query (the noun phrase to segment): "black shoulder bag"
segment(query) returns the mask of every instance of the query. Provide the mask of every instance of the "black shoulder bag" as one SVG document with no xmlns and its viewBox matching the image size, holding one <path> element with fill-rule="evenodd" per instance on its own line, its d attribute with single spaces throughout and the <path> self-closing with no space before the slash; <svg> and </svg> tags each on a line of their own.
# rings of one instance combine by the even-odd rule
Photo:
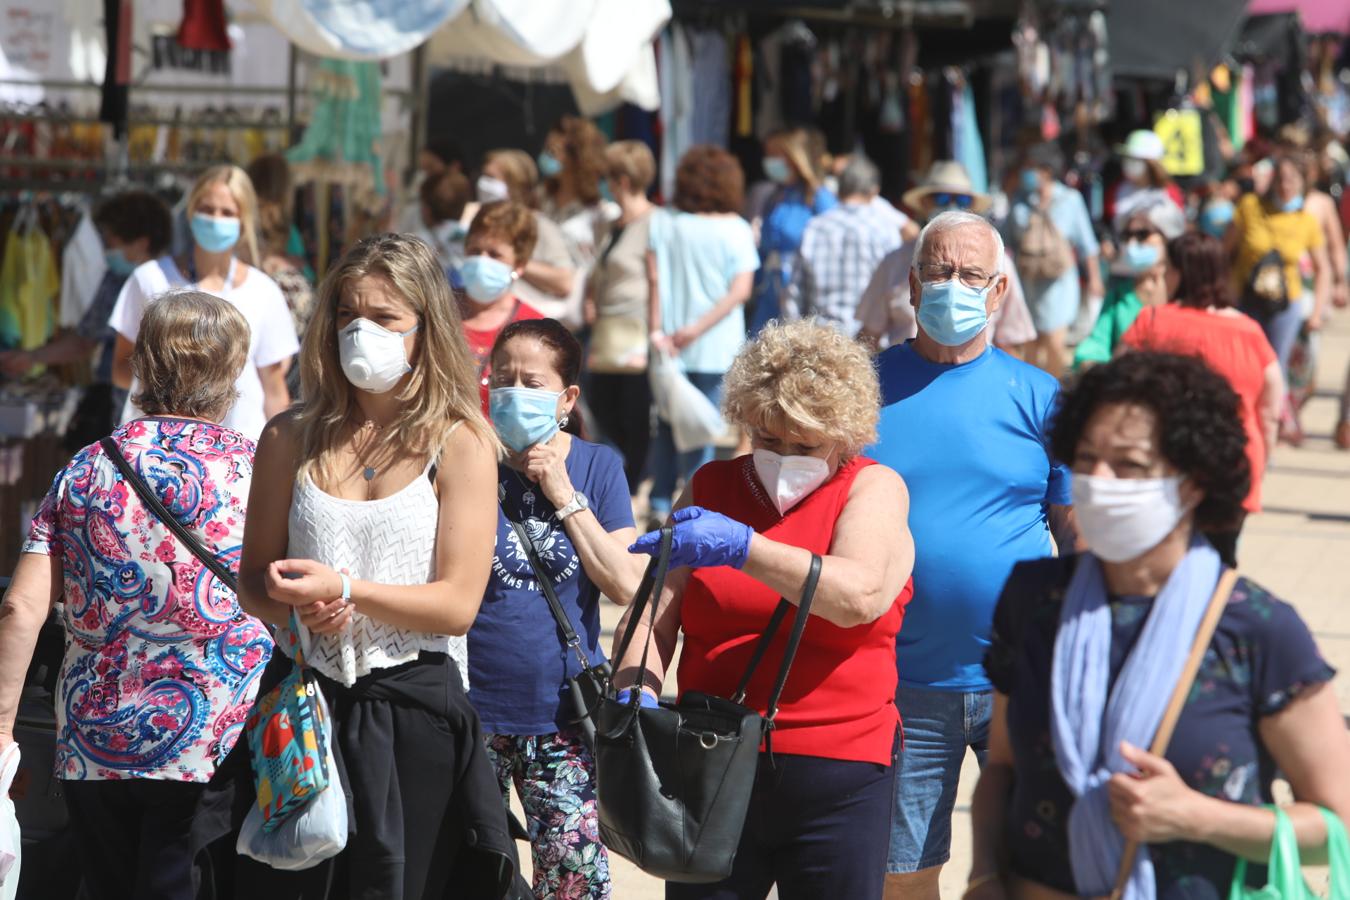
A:
<svg viewBox="0 0 1350 900">
<path fill-rule="evenodd" d="M 772 616 L 731 699 L 687 691 L 676 704 L 662 702 L 657 708 L 640 706 L 640 690 L 635 687 L 627 703 L 619 703 L 611 686 L 597 711 L 596 768 L 599 832 L 605 845 L 651 875 L 675 882 L 706 883 L 723 880 L 731 873 L 756 776 L 761 742 L 771 751 L 771 734 L 778 703 L 808 619 L 821 568 L 821 558 L 814 554 L 765 715 L 743 704 L 748 684 L 792 605 L 783 598 Z M 662 528 L 659 555 L 650 563 L 640 586 L 616 658 L 623 658 L 644 612 L 650 605 L 649 624 L 654 631 L 660 592 L 668 573 L 673 529 Z M 653 634 L 649 631 L 639 669 L 645 672 Z"/>
<path fill-rule="evenodd" d="M 237 593 L 238 585 L 236 576 L 212 554 L 170 513 L 150 487 L 125 457 L 110 436 L 100 439 L 100 445 L 104 452 L 117 467 L 125 480 L 135 491 L 142 501 L 159 520 L 174 533 L 178 540 L 212 572 L 223 585 Z"/>
<path fill-rule="evenodd" d="M 612 676 L 611 666 L 606 661 L 593 666 L 581 645 L 581 641 L 555 591 L 552 579 L 545 568 L 524 526 L 507 513 L 503 503 L 503 514 L 517 536 L 566 645 L 577 657 L 581 669 L 578 675 L 568 678 L 570 704 L 575 717 L 569 721 L 578 727 L 583 740 L 593 751 L 595 738 L 594 713 Z M 499 503 L 504 502 L 505 489 L 499 484 Z"/>
</svg>

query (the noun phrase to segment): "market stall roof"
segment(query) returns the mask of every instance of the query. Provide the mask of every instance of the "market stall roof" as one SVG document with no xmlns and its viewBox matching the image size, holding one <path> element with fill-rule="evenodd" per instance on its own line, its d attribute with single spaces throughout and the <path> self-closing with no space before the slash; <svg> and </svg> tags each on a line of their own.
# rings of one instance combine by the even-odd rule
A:
<svg viewBox="0 0 1350 900">
<path fill-rule="evenodd" d="M 1345 0 L 1250 0 L 1248 12 L 1251 16 L 1295 12 L 1299 13 L 1305 31 L 1315 34 L 1330 32 L 1350 34 L 1350 3 Z"/>
<path fill-rule="evenodd" d="M 1108 31 L 1112 69 L 1117 76 L 1141 78 L 1173 79 L 1178 71 L 1207 71 L 1227 52 L 1242 23 L 1248 0 L 1207 0 L 1192 2 L 1177 0 L 1111 0 L 1108 12 Z M 1342 4 L 1347 0 L 1331 0 Z"/>
</svg>

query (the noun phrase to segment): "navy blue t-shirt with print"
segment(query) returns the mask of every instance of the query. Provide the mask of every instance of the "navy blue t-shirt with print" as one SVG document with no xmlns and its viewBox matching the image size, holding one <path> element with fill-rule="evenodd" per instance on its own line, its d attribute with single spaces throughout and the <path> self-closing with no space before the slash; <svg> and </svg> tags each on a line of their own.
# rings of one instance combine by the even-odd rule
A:
<svg viewBox="0 0 1350 900">
<path fill-rule="evenodd" d="M 580 671 L 580 661 L 567 649 L 526 555 L 502 510 L 524 525 L 593 665 L 604 661 L 605 653 L 600 649 L 599 592 L 586 573 L 562 523 L 553 519 L 556 509 L 524 474 L 500 465 L 498 478 L 505 494 L 498 515 L 497 542 L 488 584 L 477 618 L 468 635 L 470 699 L 481 719 L 484 734 L 543 735 L 560 731 L 574 717 L 568 705 L 567 679 Z M 629 493 L 620 457 L 611 448 L 573 438 L 565 465 L 574 488 L 585 494 L 600 525 L 608 532 L 634 526 Z"/>
<path fill-rule="evenodd" d="M 1190 787 L 1212 797 L 1248 805 L 1270 803 L 1276 764 L 1259 739 L 1259 720 L 1279 712 L 1310 687 L 1329 681 L 1336 674 L 1321 656 L 1309 630 L 1294 609 L 1249 580 L 1240 577 L 1223 612 L 1165 756 Z M 994 689 L 1008 696 L 1007 725 L 1013 752 L 1014 784 L 1007 803 L 1003 831 L 1005 849 L 1013 872 L 1067 893 L 1076 893 L 1069 857 L 1068 817 L 1074 798 L 1059 773 L 1051 735 L 1051 667 L 1061 607 L 1076 557 L 1021 562 L 1013 570 L 995 612 L 992 639 L 985 664 Z M 1157 900 L 1221 900 L 1227 896 L 1236 859 L 1214 846 L 1175 841 L 1149 847 L 1157 881 Z M 1113 625 L 1110 668 L 1112 685 L 1140 634 L 1154 599 L 1147 597 L 1111 597 L 1110 604 Z M 1250 885 L 1265 885 L 1266 867 L 1251 865 L 1247 876 Z M 1207 596 L 1193 599 L 1206 604 Z"/>
</svg>

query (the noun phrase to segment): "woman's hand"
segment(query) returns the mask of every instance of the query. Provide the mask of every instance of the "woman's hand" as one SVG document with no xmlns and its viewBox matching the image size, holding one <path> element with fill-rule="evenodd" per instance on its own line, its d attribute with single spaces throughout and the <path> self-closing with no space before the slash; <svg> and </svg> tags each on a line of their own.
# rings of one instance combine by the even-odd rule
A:
<svg viewBox="0 0 1350 900">
<path fill-rule="evenodd" d="M 1169 761 L 1122 741 L 1121 753 L 1124 760 L 1139 769 L 1138 774 L 1115 774 L 1107 785 L 1112 817 L 1122 834 L 1129 840 L 1145 843 L 1160 843 L 1189 839 L 1194 832 L 1193 825 L 1197 801 L 1207 799 L 1185 784 Z"/>
<path fill-rule="evenodd" d="M 679 329 L 674 334 L 670 336 L 670 341 L 673 347 L 677 350 L 682 350 L 696 341 L 702 336 L 701 333 L 695 325 L 690 325 Z"/>
<path fill-rule="evenodd" d="M 572 501 L 575 490 L 566 469 L 566 454 L 559 446 L 558 440 L 542 444 L 537 444 L 527 449 L 520 457 L 523 470 L 529 479 L 539 485 L 543 494 L 555 508 L 562 508 Z"/>
<path fill-rule="evenodd" d="M 296 609 L 300 621 L 312 634 L 324 634 L 340 632 L 346 628 L 351 622 L 354 608 L 353 604 L 340 598 L 329 601 L 318 601 Z"/>
<path fill-rule="evenodd" d="M 670 564 L 671 568 L 731 566 L 740 569 L 747 561 L 753 529 L 722 514 L 695 506 L 675 510 L 669 523 L 674 527 Z M 631 552 L 657 556 L 660 545 L 660 531 L 653 531 L 642 536 L 629 548 Z"/>
<path fill-rule="evenodd" d="M 1305 321 L 1305 327 L 1310 333 L 1314 333 L 1320 331 L 1323 325 L 1323 317 L 1320 310 L 1315 309 Z"/>
<path fill-rule="evenodd" d="M 293 607 L 305 607 L 320 601 L 329 602 L 342 596 L 342 579 L 335 570 L 319 562 L 305 559 L 292 559 L 273 562 L 268 566 L 265 578 L 266 594 L 273 600 Z"/>
</svg>

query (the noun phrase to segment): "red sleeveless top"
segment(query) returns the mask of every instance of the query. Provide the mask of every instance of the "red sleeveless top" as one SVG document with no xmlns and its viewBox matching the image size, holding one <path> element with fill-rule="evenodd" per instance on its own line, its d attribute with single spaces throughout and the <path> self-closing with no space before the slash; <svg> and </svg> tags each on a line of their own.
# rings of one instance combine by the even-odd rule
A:
<svg viewBox="0 0 1350 900">
<path fill-rule="evenodd" d="M 843 629 L 813 614 L 809 619 L 781 699 L 773 739 L 774 752 L 890 765 L 899 715 L 894 703 L 897 681 L 895 642 L 912 589 L 912 579 L 886 613 L 872 623 Z M 695 569 L 682 596 L 681 620 L 684 642 L 677 674 L 680 691 L 694 690 L 727 697 L 735 690 L 759 638 L 778 602 L 779 594 L 731 566 Z M 830 479 L 781 518 L 756 476 L 751 455 L 710 463 L 697 470 L 692 483 L 694 503 L 746 524 L 769 539 L 825 555 L 832 543 L 835 527 L 858 473 L 876 462 L 859 456 L 843 464 Z M 792 615 L 784 621 L 750 682 L 745 703 L 763 713 L 785 648 Z"/>
</svg>

